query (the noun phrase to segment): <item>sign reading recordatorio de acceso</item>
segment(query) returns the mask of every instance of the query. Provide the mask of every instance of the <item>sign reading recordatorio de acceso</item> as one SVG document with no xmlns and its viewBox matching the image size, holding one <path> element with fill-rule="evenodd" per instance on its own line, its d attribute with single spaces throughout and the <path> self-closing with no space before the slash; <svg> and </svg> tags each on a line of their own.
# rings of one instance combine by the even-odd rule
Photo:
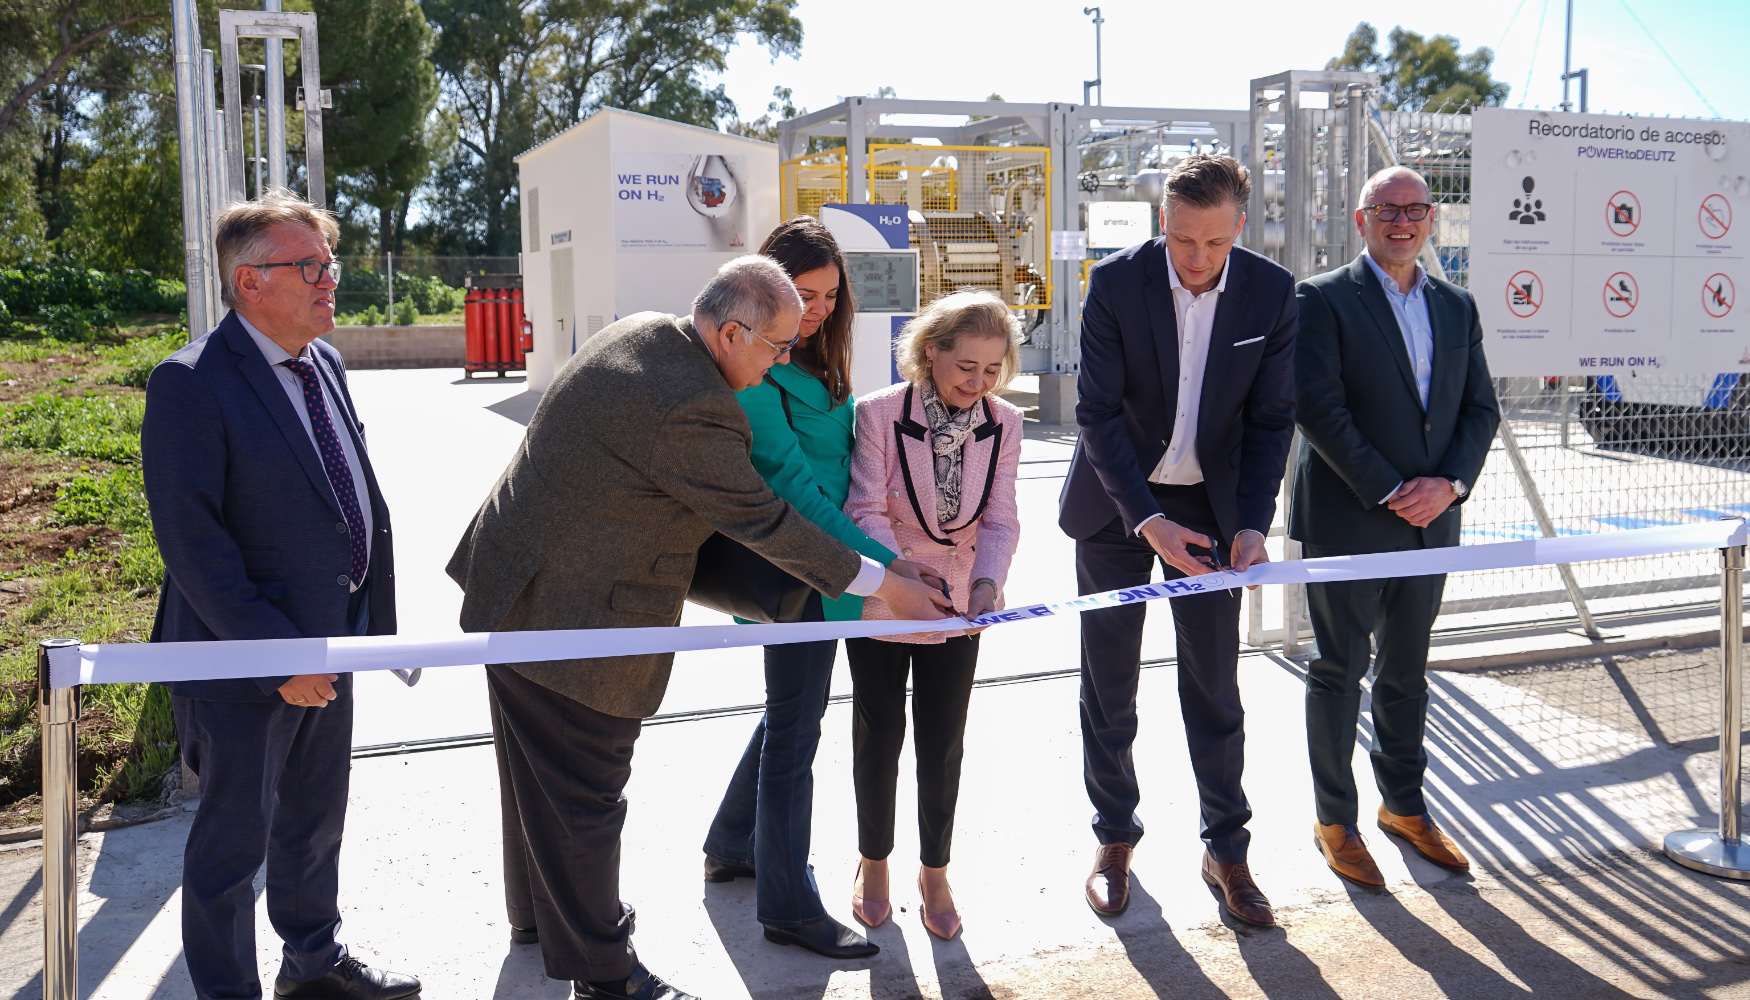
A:
<svg viewBox="0 0 1750 1000">
<path fill-rule="evenodd" d="M 1473 116 L 1470 270 L 1468 284 L 1480 307 L 1491 369 L 1497 375 L 1611 374 L 1633 369 L 1682 374 L 1718 373 L 1750 369 L 1750 306 L 1739 307 L 1737 292 L 1750 284 L 1750 123 L 1575 114 L 1486 108 Z"/>
</svg>

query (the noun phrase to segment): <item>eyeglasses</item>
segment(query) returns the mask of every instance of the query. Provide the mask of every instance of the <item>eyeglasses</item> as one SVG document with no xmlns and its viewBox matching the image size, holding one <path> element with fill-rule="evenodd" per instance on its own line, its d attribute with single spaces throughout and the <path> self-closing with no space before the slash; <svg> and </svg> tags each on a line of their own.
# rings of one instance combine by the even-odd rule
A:
<svg viewBox="0 0 1750 1000">
<path fill-rule="evenodd" d="M 781 345 L 773 343 L 756 332 L 755 328 L 742 321 L 733 319 L 728 321 L 737 324 L 762 343 L 774 350 L 774 358 L 780 358 L 791 351 L 801 339 L 800 334 L 792 338 L 787 342 Z"/>
<path fill-rule="evenodd" d="M 1391 222 L 1398 221 L 1400 217 L 1412 222 L 1418 222 L 1425 219 L 1433 206 L 1427 203 L 1415 203 L 1406 205 L 1380 204 L 1365 206 L 1360 211 L 1374 214 L 1380 222 Z"/>
<path fill-rule="evenodd" d="M 303 280 L 308 284 L 317 285 L 325 274 L 338 285 L 343 264 L 338 260 L 325 261 L 306 260 L 293 262 L 278 262 L 247 265 L 262 270 L 280 267 L 298 267 Z"/>
</svg>

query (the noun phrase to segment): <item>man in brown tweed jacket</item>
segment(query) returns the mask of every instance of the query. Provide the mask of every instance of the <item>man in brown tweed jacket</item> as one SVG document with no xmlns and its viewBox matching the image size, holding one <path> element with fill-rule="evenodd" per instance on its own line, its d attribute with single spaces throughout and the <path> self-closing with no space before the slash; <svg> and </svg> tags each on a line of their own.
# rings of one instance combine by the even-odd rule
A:
<svg viewBox="0 0 1750 1000">
<path fill-rule="evenodd" d="M 751 431 L 734 392 L 758 383 L 794 342 L 802 306 L 789 279 L 775 261 L 751 255 L 727 262 L 696 299 L 692 317 L 640 312 L 602 329 L 562 368 L 538 406 L 521 447 L 470 525 L 447 569 L 465 591 L 461 624 L 468 632 L 677 625 L 700 545 L 717 530 L 738 540 L 830 598 L 850 593 L 881 597 L 902 617 L 940 619 L 947 601 L 905 565 L 889 570 L 842 545 L 773 493 L 749 462 Z M 638 963 L 631 941 L 631 910 L 618 898 L 619 844 L 626 809 L 623 792 L 642 719 L 656 712 L 666 690 L 672 653 L 487 666 L 504 813 L 507 906 L 515 940 L 540 942 L 548 977 L 572 981 L 580 999 L 688 1000 Z"/>
</svg>

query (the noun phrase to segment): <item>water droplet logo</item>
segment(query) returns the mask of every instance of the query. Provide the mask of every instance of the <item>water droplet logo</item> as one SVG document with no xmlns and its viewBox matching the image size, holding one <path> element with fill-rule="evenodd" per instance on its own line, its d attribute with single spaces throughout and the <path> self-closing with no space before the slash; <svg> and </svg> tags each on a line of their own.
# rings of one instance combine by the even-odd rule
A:
<svg viewBox="0 0 1750 1000">
<path fill-rule="evenodd" d="M 726 217 L 734 207 L 739 196 L 739 183 L 722 155 L 697 156 L 687 179 L 687 195 L 689 203 L 698 214 L 711 218 Z"/>
</svg>

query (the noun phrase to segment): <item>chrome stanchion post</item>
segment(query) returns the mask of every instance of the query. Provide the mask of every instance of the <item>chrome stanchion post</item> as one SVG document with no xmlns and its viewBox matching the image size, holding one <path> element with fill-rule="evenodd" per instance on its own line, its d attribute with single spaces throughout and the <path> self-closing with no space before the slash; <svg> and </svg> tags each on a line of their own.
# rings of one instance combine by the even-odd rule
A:
<svg viewBox="0 0 1750 1000">
<path fill-rule="evenodd" d="M 1717 832 L 1697 829 L 1674 832 L 1665 838 L 1665 852 L 1673 861 L 1694 869 L 1734 879 L 1750 879 L 1750 848 L 1741 841 L 1741 748 L 1744 651 L 1743 630 L 1743 580 L 1747 549 L 1740 545 L 1721 549 L 1721 723 L 1719 776 L 1720 784 L 1720 812 Z"/>
<path fill-rule="evenodd" d="M 50 649 L 79 646 L 78 639 L 64 638 L 41 641 L 38 652 L 38 716 L 42 748 L 44 951 L 43 1000 L 74 1000 L 77 996 L 77 904 L 76 859 L 78 811 L 76 734 L 80 700 L 80 687 L 51 687 Z"/>
</svg>

